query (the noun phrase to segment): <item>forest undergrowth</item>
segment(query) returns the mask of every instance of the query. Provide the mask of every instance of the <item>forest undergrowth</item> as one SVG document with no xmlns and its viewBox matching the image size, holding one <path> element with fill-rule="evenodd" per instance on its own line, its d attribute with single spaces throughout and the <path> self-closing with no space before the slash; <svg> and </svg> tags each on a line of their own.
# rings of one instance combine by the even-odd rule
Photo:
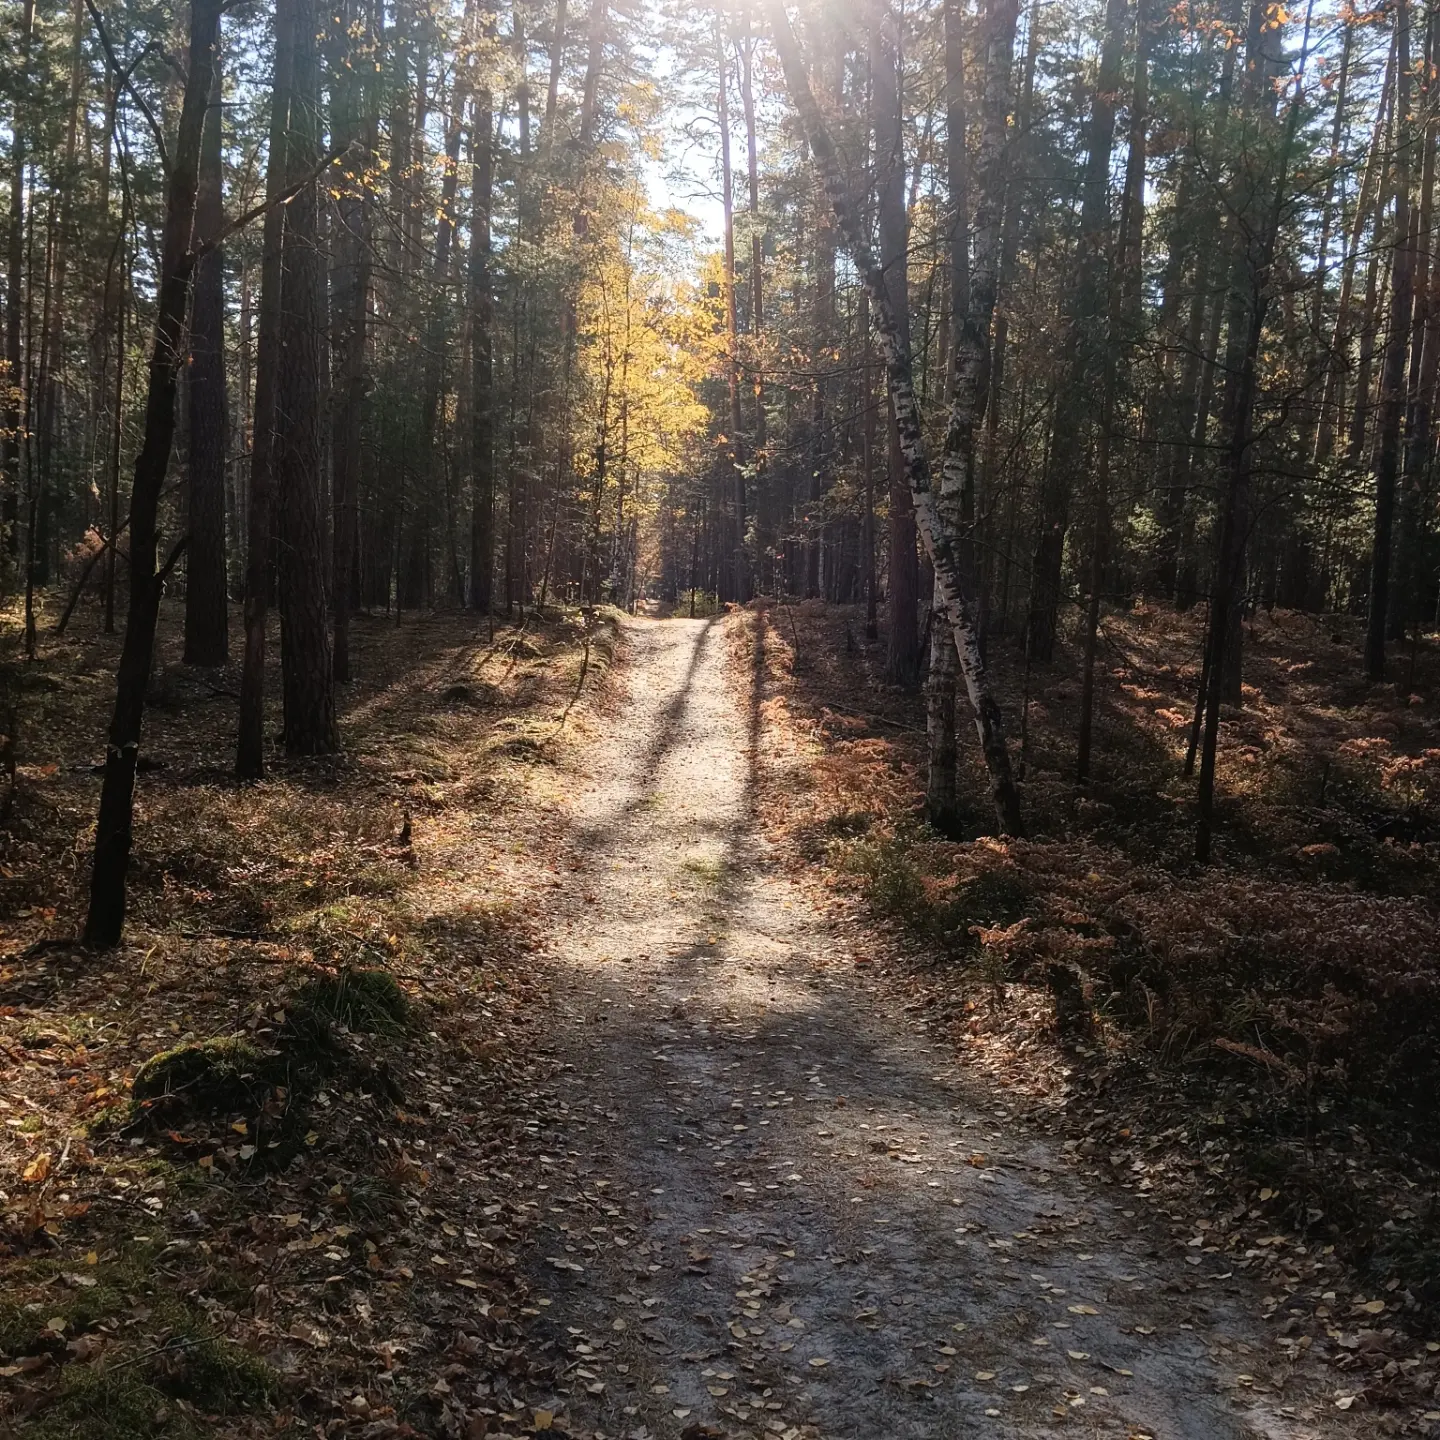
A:
<svg viewBox="0 0 1440 1440">
<path fill-rule="evenodd" d="M 566 616 L 496 628 L 465 615 L 362 619 L 356 626 L 360 681 L 344 692 L 344 755 L 320 763 L 275 759 L 267 781 L 241 786 L 230 777 L 236 673 L 181 666 L 178 616 L 162 633 L 145 736 L 127 944 L 93 956 L 68 944 L 79 926 L 115 640 L 87 631 L 45 643 L 39 661 L 9 670 L 18 735 L 0 885 L 0 1433 L 95 1438 L 229 1434 L 478 1434 L 512 1420 L 543 1424 L 522 1402 L 546 1362 L 520 1339 L 531 1305 L 517 1256 L 536 1210 L 534 1149 L 555 1109 L 535 1042 L 547 992 L 527 957 L 545 887 L 565 883 L 545 858 L 574 739 L 588 724 L 577 690 L 604 682 L 614 630 Z M 445 1377 L 457 1366 L 494 1372 L 484 1412 L 456 1405 Z"/>
<path fill-rule="evenodd" d="M 1281 1321 L 1299 1284 L 1300 1257 L 1320 1258 L 1340 1277 L 1310 1300 L 1338 1347 L 1337 1361 L 1394 1379 L 1440 1336 L 1440 1156 L 1432 1117 L 1440 1094 L 1440 806 L 1435 691 L 1440 662 L 1430 644 L 1419 648 L 1407 686 L 1368 686 L 1355 674 L 1356 621 L 1276 611 L 1248 622 L 1245 707 L 1223 717 L 1217 864 L 1193 864 L 1191 790 L 1181 774 L 1198 679 L 1201 617 L 1142 607 L 1105 620 L 1095 774 L 1083 791 L 1071 784 L 1080 659 L 1075 649 L 1027 673 L 1014 648 L 997 643 L 992 658 L 1013 727 L 1029 692 L 1022 758 L 1029 838 L 943 840 L 921 820 L 925 750 L 923 697 L 883 683 L 880 647 L 863 642 L 863 612 L 806 602 L 763 611 L 773 697 L 768 706 L 784 779 L 767 787 L 769 817 L 802 874 L 882 921 L 894 944 L 886 964 L 912 992 L 914 1011 L 949 1037 L 970 1066 L 1027 1097 L 1032 1118 L 1061 1135 L 1080 1172 L 1129 1192 L 1195 1253 L 1222 1252 L 1271 1279 L 1270 1311 Z M 982 762 L 968 721 L 962 728 L 961 777 L 978 833 L 988 819 Z"/>
</svg>

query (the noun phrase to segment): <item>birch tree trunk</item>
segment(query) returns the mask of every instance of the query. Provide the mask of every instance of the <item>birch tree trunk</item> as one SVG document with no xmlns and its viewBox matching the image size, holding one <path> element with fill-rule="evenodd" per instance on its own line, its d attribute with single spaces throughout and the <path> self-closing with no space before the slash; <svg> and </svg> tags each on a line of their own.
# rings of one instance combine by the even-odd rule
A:
<svg viewBox="0 0 1440 1440">
<path fill-rule="evenodd" d="M 984 66 L 982 130 L 975 171 L 974 263 L 966 256 L 967 184 L 964 155 L 965 130 L 962 7 L 958 0 L 949 0 L 945 7 L 949 165 L 951 193 L 951 290 L 954 307 L 949 413 L 937 509 L 942 527 L 955 538 L 959 585 L 967 597 L 979 596 L 974 544 L 978 458 L 977 433 L 989 402 L 989 354 L 1001 251 L 1009 86 L 1019 0 L 992 0 L 987 9 L 982 53 Z M 937 565 L 935 585 L 936 622 L 932 638 L 932 668 L 927 718 L 931 748 L 926 810 L 933 825 L 949 834 L 958 823 L 955 771 L 955 703 L 957 652 L 942 578 Z"/>
<path fill-rule="evenodd" d="M 882 269 L 876 264 L 847 189 L 835 147 L 812 94 L 803 60 L 782 6 L 772 5 L 772 27 L 790 94 L 819 169 L 845 246 L 864 282 L 885 356 L 888 387 L 898 430 L 909 491 L 923 542 L 935 568 L 987 767 L 999 833 L 1022 834 L 1020 798 L 1012 772 L 1000 714 L 980 650 L 972 598 L 962 588 L 954 538 L 945 532 L 939 517 L 917 407 L 908 342 L 892 304 Z"/>
</svg>

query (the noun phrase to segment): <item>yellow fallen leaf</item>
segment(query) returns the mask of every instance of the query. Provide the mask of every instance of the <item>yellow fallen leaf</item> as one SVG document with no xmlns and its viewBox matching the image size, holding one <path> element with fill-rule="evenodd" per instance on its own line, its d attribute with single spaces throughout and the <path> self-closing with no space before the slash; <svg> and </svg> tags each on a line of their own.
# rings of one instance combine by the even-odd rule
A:
<svg viewBox="0 0 1440 1440">
<path fill-rule="evenodd" d="M 1100 1312 L 1095 1307 L 1083 1304 L 1073 1305 L 1068 1307 L 1069 1313 L 1086 1316 L 1097 1316 Z"/>
<path fill-rule="evenodd" d="M 548 1410 L 536 1409 L 533 1415 L 532 1429 L 536 1431 L 548 1430 L 553 1429 L 554 1413 Z"/>
<path fill-rule="evenodd" d="M 47 1151 L 42 1151 L 25 1167 L 22 1176 L 24 1182 L 30 1184 L 41 1184 L 50 1176 L 52 1165 L 52 1154 Z"/>
<path fill-rule="evenodd" d="M 241 1120 L 232 1123 L 230 1128 L 236 1133 L 243 1136 L 248 1134 L 248 1125 L 246 1121 Z"/>
<path fill-rule="evenodd" d="M 1359 1307 L 1364 1313 L 1375 1315 L 1382 1313 L 1386 1307 L 1386 1303 L 1382 1300 L 1377 1299 L 1366 1302 Z"/>
<path fill-rule="evenodd" d="M 811 1367 L 820 1368 L 827 1366 L 830 1362 L 828 1358 L 816 1356 L 810 1359 L 808 1363 Z"/>
</svg>

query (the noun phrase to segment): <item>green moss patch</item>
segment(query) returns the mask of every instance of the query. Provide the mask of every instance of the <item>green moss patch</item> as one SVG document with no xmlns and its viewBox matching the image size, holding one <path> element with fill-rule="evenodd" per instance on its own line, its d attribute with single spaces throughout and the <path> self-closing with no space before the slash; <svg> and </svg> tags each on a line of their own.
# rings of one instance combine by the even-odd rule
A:
<svg viewBox="0 0 1440 1440">
<path fill-rule="evenodd" d="M 261 1109 L 275 1088 L 287 1084 L 289 1066 L 281 1053 L 263 1051 L 242 1037 L 220 1037 L 177 1047 L 153 1056 L 141 1066 L 134 1079 L 132 1093 L 137 1105 L 147 1110 L 173 1114 L 181 1112 L 215 1115 Z"/>
<path fill-rule="evenodd" d="M 6 1364 L 49 1357 L 44 1367 L 26 1369 L 41 1393 L 23 1431 L 37 1440 L 66 1440 L 83 1435 L 89 1440 L 182 1440 L 215 1433 L 211 1419 L 250 1411 L 274 1397 L 276 1377 L 260 1359 L 217 1334 L 192 1306 L 169 1293 L 155 1272 L 153 1252 L 141 1249 L 76 1273 L 57 1261 L 34 1262 L 12 1275 L 0 1307 L 0 1354 Z"/>
</svg>

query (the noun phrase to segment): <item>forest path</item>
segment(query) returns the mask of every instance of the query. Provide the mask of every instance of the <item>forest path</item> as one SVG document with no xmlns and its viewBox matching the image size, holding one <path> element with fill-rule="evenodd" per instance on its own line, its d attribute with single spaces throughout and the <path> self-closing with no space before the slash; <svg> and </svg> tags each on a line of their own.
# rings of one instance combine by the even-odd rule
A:
<svg viewBox="0 0 1440 1440">
<path fill-rule="evenodd" d="M 1006 1117 L 1003 1096 L 980 1089 L 847 960 L 867 937 L 822 915 L 787 878 L 752 815 L 763 734 L 758 675 L 737 674 L 727 629 L 752 617 L 627 622 L 622 645 L 622 700 L 589 758 L 591 783 L 572 797 L 573 902 L 560 902 L 547 947 L 556 968 L 558 1087 L 570 1118 L 543 1138 L 556 1176 L 575 1176 L 575 1196 L 556 1183 L 539 1219 L 536 1282 L 559 1350 L 570 1432 L 590 1436 L 938 1437 L 1059 1434 L 1201 1440 L 1357 1433 L 1305 1369 L 1296 1370 L 1259 1326 L 1259 1283 L 1223 1272 L 1226 1256 L 1165 1247 L 1110 1196 L 1086 1187 L 1057 1144 L 1029 1135 Z"/>
</svg>

